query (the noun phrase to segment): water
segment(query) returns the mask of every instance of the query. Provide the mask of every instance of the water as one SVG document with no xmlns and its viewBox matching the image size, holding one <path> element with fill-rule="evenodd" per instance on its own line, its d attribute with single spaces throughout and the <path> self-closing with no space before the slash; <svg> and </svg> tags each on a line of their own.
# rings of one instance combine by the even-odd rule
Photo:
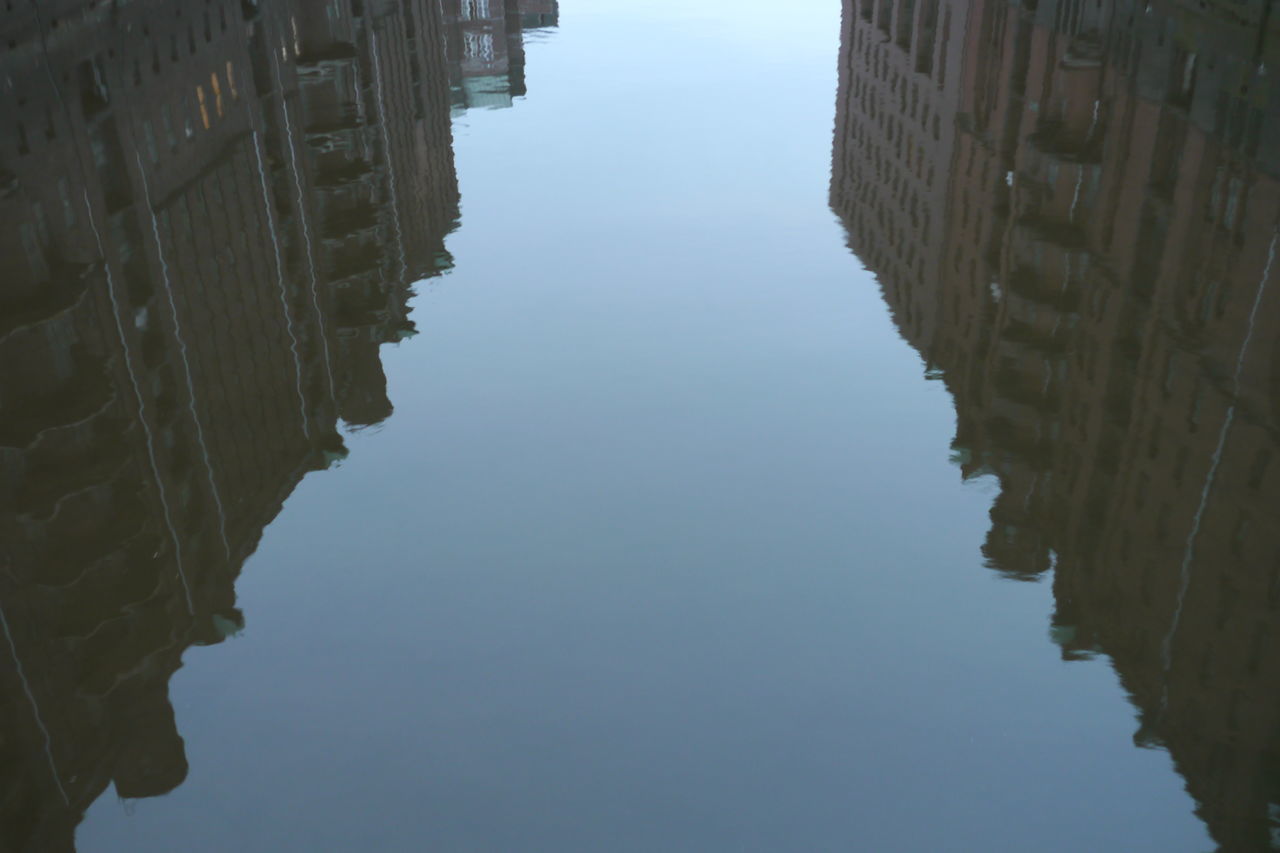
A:
<svg viewBox="0 0 1280 853">
<path fill-rule="evenodd" d="M 1266 850 L 1280 844 L 1280 592 L 1278 494 L 1280 138 L 1274 5 L 883 2 L 519 3 L 156 3 L 5 10 L 0 200 L 6 279 L 0 290 L 0 849 L 25 851 L 670 850 Z"/>
</svg>

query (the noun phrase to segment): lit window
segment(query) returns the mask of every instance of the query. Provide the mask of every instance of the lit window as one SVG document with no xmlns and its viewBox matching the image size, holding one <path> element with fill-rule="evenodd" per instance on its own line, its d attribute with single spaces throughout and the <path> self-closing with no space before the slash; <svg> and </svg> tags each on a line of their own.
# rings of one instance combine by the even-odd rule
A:
<svg viewBox="0 0 1280 853">
<path fill-rule="evenodd" d="M 204 90 L 202 86 L 196 86 L 196 93 L 203 126 L 207 131 L 210 127 L 210 121 L 206 105 Z"/>
<path fill-rule="evenodd" d="M 223 117 L 223 101 L 219 79 L 216 72 L 211 74 L 211 88 L 214 94 L 216 115 L 219 117 Z"/>
</svg>

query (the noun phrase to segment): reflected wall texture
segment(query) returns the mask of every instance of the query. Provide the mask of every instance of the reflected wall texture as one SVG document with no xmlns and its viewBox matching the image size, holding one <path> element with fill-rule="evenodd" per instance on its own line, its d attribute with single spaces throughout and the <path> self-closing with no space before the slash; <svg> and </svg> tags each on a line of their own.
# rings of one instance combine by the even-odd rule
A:
<svg viewBox="0 0 1280 853">
<path fill-rule="evenodd" d="M 558 22 L 558 5 L 556 0 L 440 0 L 449 32 L 446 39 L 451 103 L 456 114 L 471 108 L 503 108 L 512 106 L 514 98 L 525 95 L 523 31 L 556 26 Z"/>
<path fill-rule="evenodd" d="M 896 325 L 954 397 L 957 413 L 954 458 L 965 478 L 989 475 L 1000 484 L 983 553 L 989 566 L 1010 579 L 1036 580 L 1051 571 L 1056 607 L 1050 634 L 1068 660 L 1108 656 L 1137 710 L 1136 746 L 1167 748 L 1213 837 L 1224 850 L 1280 849 L 1280 457 L 1280 96 L 1273 75 L 1280 62 L 1280 4 L 1200 2 L 845 0 L 830 203 L 846 226 L 850 247 L 876 275 Z"/>
<path fill-rule="evenodd" d="M 218 643 L 243 625 L 233 586 L 241 567 L 301 477 L 346 455 L 338 428 L 374 425 L 392 414 L 378 348 L 411 335 L 411 284 L 448 268 L 443 239 L 457 221 L 458 195 L 451 146 L 450 111 L 466 81 L 455 61 L 473 49 L 464 34 L 483 1 L 443 9 L 428 0 L 332 0 L 326 3 L 157 0 L 109 4 L 14 2 L 0 13 L 5 48 L 0 59 L 0 246 L 6 269 L 0 293 L 0 504 L 0 846 L 7 850 L 70 851 L 81 812 L 112 782 L 121 798 L 161 795 L 183 782 L 188 768 L 168 697 L 168 682 L 189 645 Z M 507 3 L 491 82 L 516 94 L 522 6 Z M 529 3 L 532 24 L 554 24 L 555 3 Z"/>
</svg>

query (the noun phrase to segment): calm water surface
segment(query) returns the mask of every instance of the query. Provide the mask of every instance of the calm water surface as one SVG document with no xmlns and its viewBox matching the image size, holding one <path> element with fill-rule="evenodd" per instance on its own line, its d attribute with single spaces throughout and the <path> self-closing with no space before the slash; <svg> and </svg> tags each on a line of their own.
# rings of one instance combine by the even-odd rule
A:
<svg viewBox="0 0 1280 853">
<path fill-rule="evenodd" d="M 19 851 L 354 851 L 963 850 L 1254 851 L 1280 848 L 1280 95 L 1277 3 L 882 0 L 588 2 L 527 0 L 21 2 L 0 13 L 8 45 L 0 57 L 0 849 Z"/>
</svg>

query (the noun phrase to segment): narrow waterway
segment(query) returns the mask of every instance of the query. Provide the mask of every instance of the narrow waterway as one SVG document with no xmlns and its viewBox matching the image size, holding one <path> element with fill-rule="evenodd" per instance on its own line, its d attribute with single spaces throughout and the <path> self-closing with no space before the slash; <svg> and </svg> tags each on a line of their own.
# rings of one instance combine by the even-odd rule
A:
<svg viewBox="0 0 1280 853">
<path fill-rule="evenodd" d="M 145 141 L 183 123 L 114 97 L 84 122 L 87 141 L 115 133 L 143 196 L 96 179 L 118 143 L 93 142 L 64 191 L 87 200 L 65 239 L 29 229 L 83 265 L 90 303 L 54 332 L 17 322 L 0 328 L 5 364 L 33 363 L 69 335 L 108 352 L 109 416 L 85 435 L 120 437 L 98 492 L 30 497 L 60 447 L 73 462 L 106 455 L 69 420 L 3 430 L 14 503 L 4 596 L 6 833 L 16 849 L 146 853 L 222 851 L 1267 850 L 1278 829 L 1276 649 L 1275 506 L 1275 242 L 1274 95 L 1251 101 L 1260 130 L 1221 155 L 1215 200 L 1240 195 L 1222 239 L 1195 254 L 1222 284 L 1203 309 L 1162 294 L 1181 207 L 1209 206 L 1210 165 L 1172 167 L 1167 202 L 1154 175 L 1137 203 L 1111 184 L 1141 157 L 1120 138 L 1199 133 L 1194 117 L 1172 130 L 1090 25 L 1007 4 L 871 4 L 823 2 L 515 3 L 486 19 L 488 3 L 333 3 L 327 22 L 301 21 L 288 0 L 264 0 L 259 11 L 229 5 L 228 63 L 204 61 L 194 129 L 153 169 Z M 45 584 L 57 531 L 86 529 L 107 507 L 138 520 L 120 557 Z M 109 615 L 76 614 L 145 573 Z M 930 35 L 908 33 L 900 82 L 894 54 L 907 16 Z M 73 74 L 59 110 L 85 109 Z M 18 230 L 26 184 L 3 203 Z M 1197 337 L 1168 321 L 1204 313 Z M 107 249 L 76 235 L 97 222 Z"/>
</svg>

